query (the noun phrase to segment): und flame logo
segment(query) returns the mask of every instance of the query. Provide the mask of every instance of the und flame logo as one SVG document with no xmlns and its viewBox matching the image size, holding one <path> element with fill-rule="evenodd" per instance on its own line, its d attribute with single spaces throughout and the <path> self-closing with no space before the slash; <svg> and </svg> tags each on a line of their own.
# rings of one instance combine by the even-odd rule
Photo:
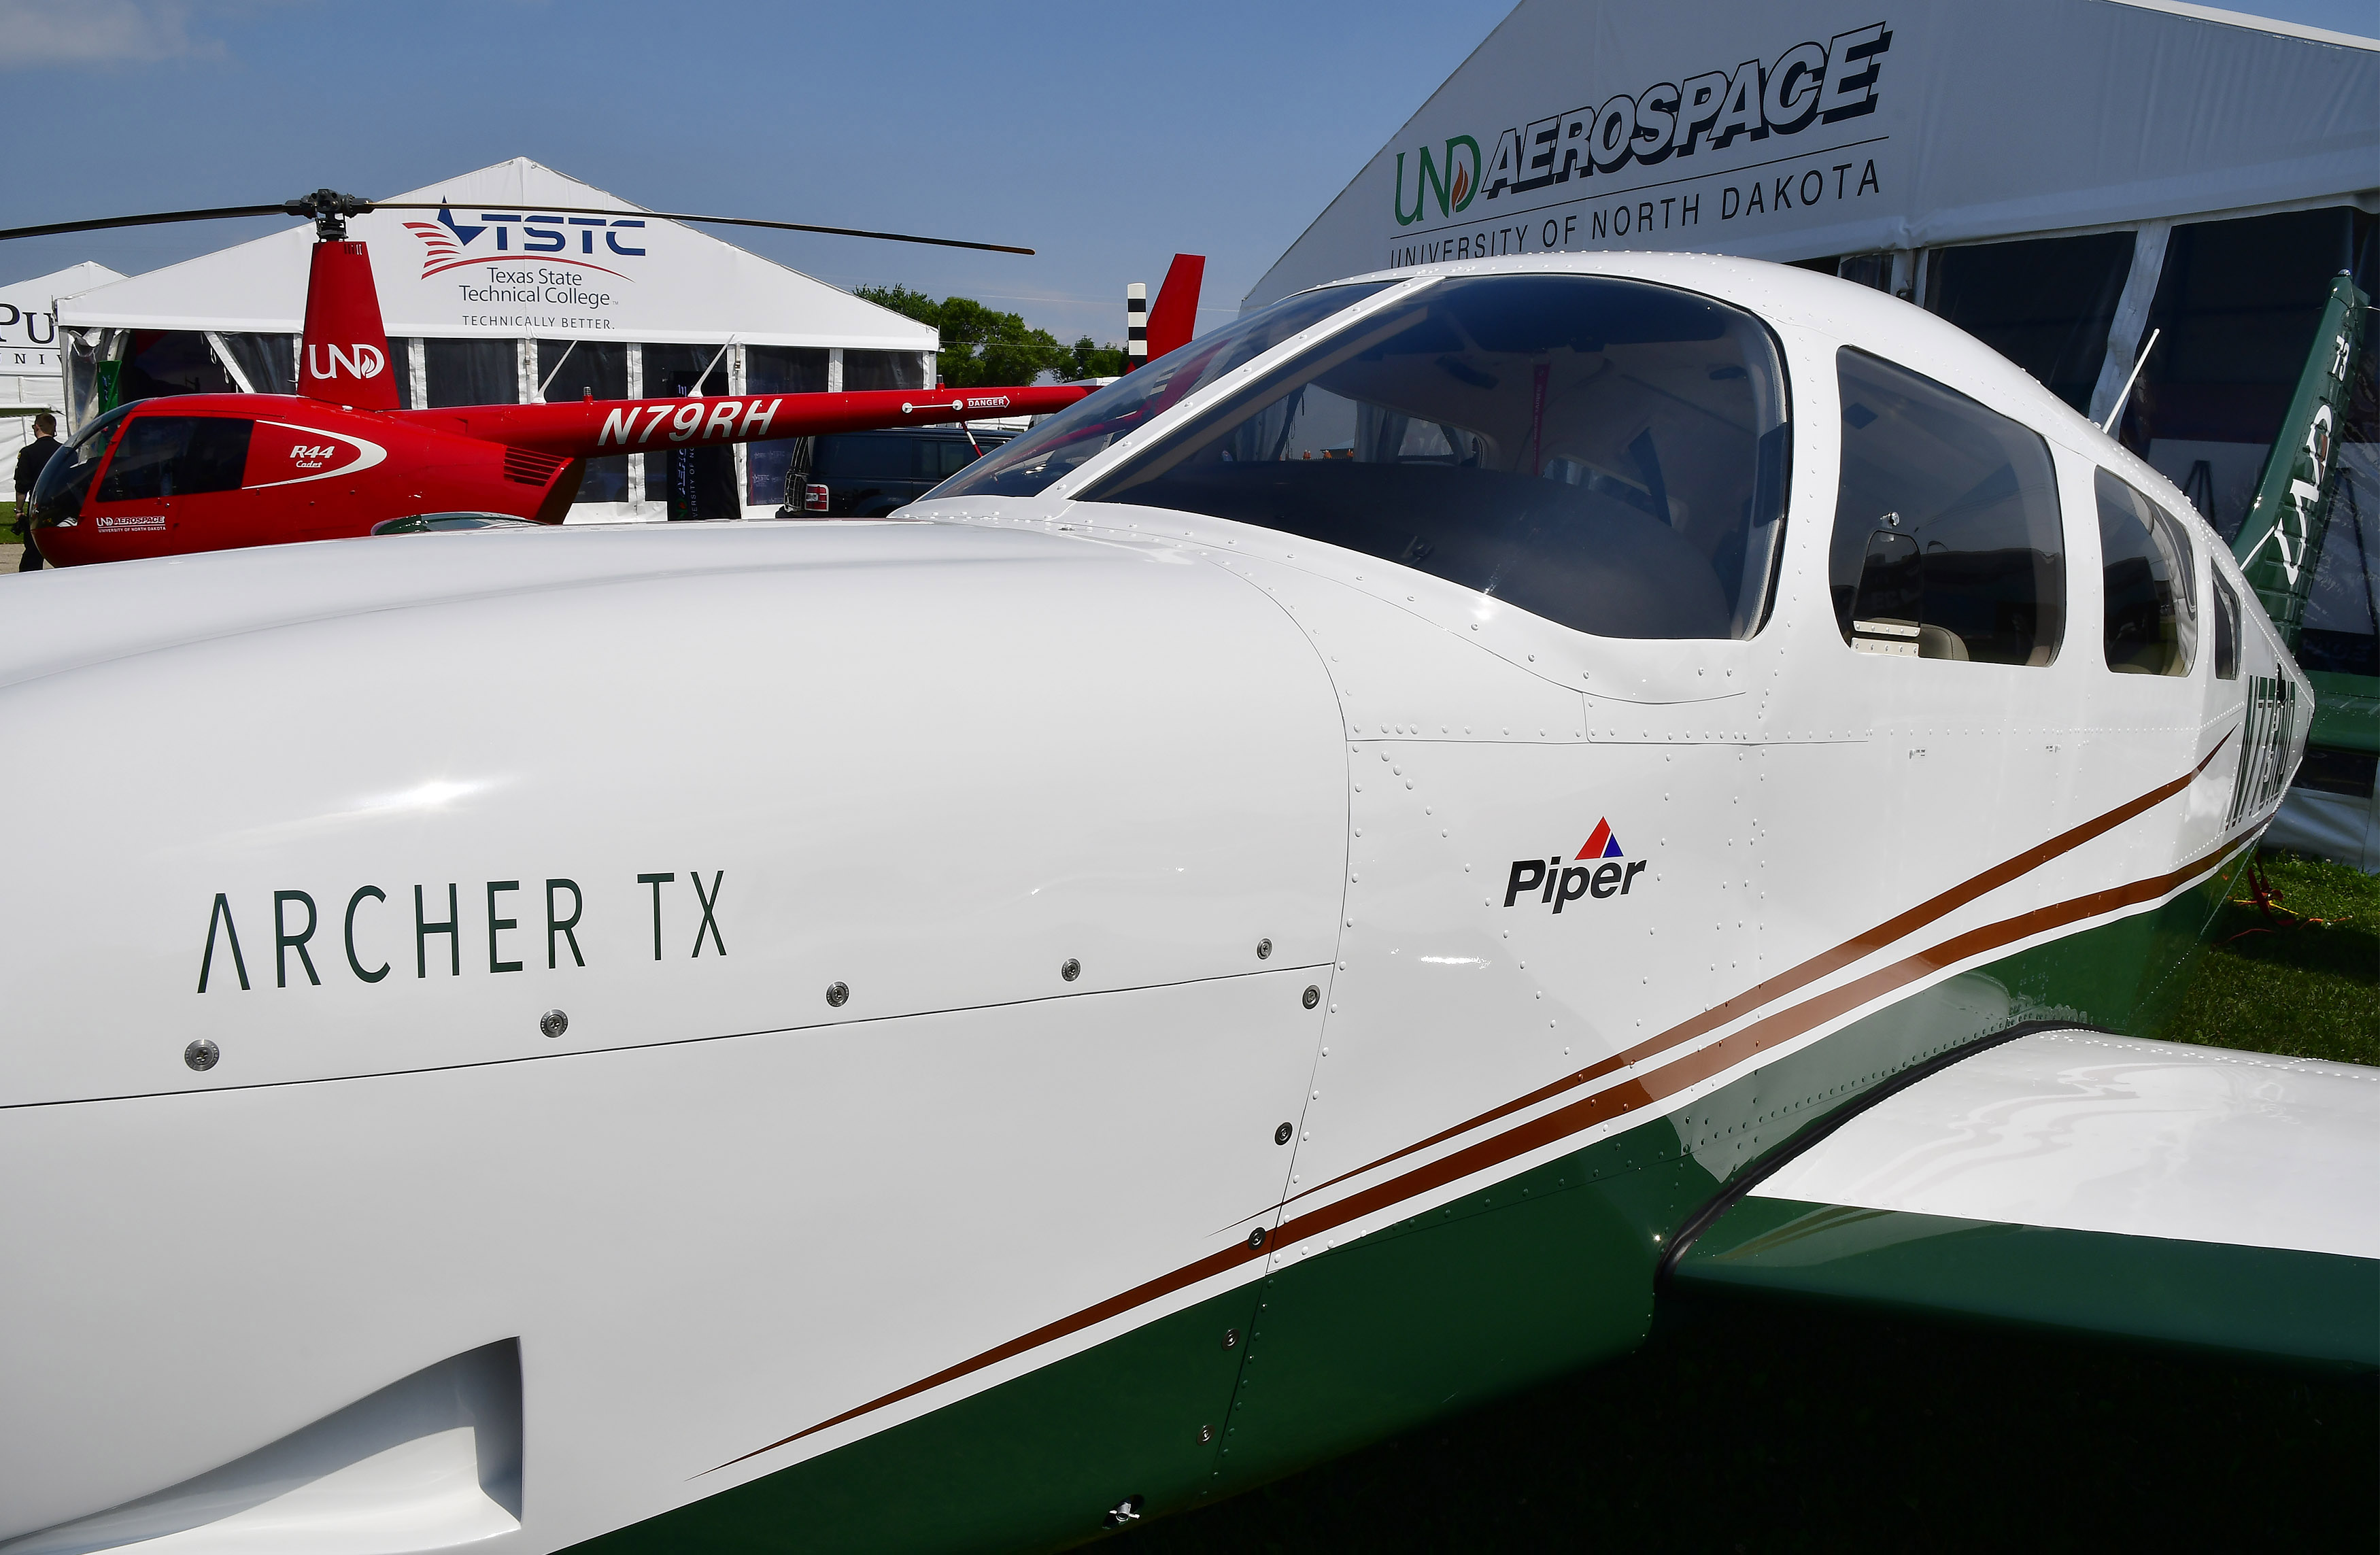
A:
<svg viewBox="0 0 2380 1555">
<path fill-rule="evenodd" d="M 358 380 L 368 380 L 381 374 L 386 369 L 386 358 L 382 350 L 368 344 L 357 343 L 344 346 L 334 344 L 321 346 L 309 342 L 306 346 L 306 364 L 308 376 L 313 380 L 328 382 L 335 379 L 344 371 L 346 376 Z M 322 364 L 326 355 L 329 365 L 327 371 Z"/>
</svg>

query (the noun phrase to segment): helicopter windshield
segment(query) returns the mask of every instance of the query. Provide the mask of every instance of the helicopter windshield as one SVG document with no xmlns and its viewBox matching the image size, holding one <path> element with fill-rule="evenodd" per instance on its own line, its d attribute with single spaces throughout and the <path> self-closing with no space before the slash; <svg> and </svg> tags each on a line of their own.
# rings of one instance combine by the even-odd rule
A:
<svg viewBox="0 0 2380 1555">
<path fill-rule="evenodd" d="M 128 404 L 100 416 L 50 459 L 36 480 L 32 499 L 36 526 L 53 526 L 71 521 L 79 515 L 85 496 L 119 425 L 133 407 Z"/>
<path fill-rule="evenodd" d="M 928 498 L 987 495 L 1035 495 L 1204 386 L 1317 323 L 1395 283 L 1376 282 L 1327 287 L 1297 295 L 1237 320 L 1148 364 L 1080 401 L 930 492 Z"/>
</svg>

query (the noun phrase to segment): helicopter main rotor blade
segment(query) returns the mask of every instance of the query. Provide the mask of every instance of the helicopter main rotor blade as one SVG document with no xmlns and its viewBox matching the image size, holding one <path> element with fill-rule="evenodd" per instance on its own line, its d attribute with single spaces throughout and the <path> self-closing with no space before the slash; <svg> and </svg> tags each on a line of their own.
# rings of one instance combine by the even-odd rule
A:
<svg viewBox="0 0 2380 1555">
<path fill-rule="evenodd" d="M 734 225 L 851 237 L 1025 255 L 1036 254 L 1031 248 L 869 230 L 746 218 L 735 218 L 631 209 L 577 208 L 541 204 L 523 204 L 518 209 L 568 214 L 646 217 L 683 222 Z M 449 208 L 452 202 L 438 203 L 374 201 L 372 209 L 435 211 Z"/>
<path fill-rule="evenodd" d="M 264 215 L 293 215 L 284 201 L 270 204 L 161 213 L 52 224 L 0 230 L 0 240 L 133 226 Z"/>
<path fill-rule="evenodd" d="M 563 214 L 628 216 L 851 237 L 1022 255 L 1036 254 L 1031 248 L 827 225 L 627 209 L 601 209 L 541 205 L 522 207 Z M 272 204 L 217 208 L 101 218 L 0 230 L 0 240 L 145 225 L 265 215 L 305 216 L 308 212 L 289 209 L 293 201 Z M 448 208 L 448 203 L 358 201 L 360 214 L 376 209 L 433 211 Z"/>
</svg>

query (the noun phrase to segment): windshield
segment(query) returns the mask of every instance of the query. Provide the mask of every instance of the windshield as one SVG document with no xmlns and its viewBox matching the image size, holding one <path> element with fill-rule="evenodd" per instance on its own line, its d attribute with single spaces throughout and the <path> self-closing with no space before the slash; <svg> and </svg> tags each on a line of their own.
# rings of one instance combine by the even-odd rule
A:
<svg viewBox="0 0 2380 1555">
<path fill-rule="evenodd" d="M 133 407 L 125 405 L 100 417 L 50 459 L 37 480 L 32 498 L 37 525 L 55 525 L 78 516 L 84 497 L 116 430 Z"/>
<path fill-rule="evenodd" d="M 1237 320 L 1145 366 L 1066 409 L 928 493 L 929 498 L 981 495 L 1024 496 L 1037 494 L 1196 392 L 1293 336 L 1394 283 L 1378 282 L 1329 287 L 1294 296 Z"/>
<path fill-rule="evenodd" d="M 1782 528 L 1788 434 L 1783 371 L 1768 331 L 1748 312 L 1674 288 L 1604 277 L 1516 274 L 1445 280 L 1349 325 L 1092 483 L 1080 499 L 1193 511 L 1294 533 L 1429 572 L 1587 633 L 1625 638 L 1747 638 L 1759 628 Z"/>
</svg>

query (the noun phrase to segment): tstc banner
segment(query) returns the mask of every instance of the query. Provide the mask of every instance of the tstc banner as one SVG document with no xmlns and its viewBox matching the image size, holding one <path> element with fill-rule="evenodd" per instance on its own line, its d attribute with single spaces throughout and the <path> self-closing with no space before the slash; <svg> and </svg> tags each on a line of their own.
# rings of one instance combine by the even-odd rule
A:
<svg viewBox="0 0 2380 1555">
<path fill-rule="evenodd" d="M 721 342 L 922 351 L 937 347 L 933 330 L 694 228 L 643 213 L 610 193 L 520 158 L 387 198 L 430 209 L 377 210 L 349 220 L 349 240 L 364 245 L 388 336 L 549 338 L 580 335 L 643 342 Z M 308 297 L 311 227 L 300 226 L 92 289 L 63 307 L 59 322 L 68 328 L 212 330 L 230 334 L 294 332 Z"/>
<path fill-rule="evenodd" d="M 1876 158 L 1891 136 L 1874 133 L 1879 79 L 1895 35 L 1880 21 L 1820 41 L 1799 41 L 1767 63 L 1756 58 L 1630 91 L 1499 131 L 1489 150 L 1469 133 L 1448 137 L 1435 164 L 1427 143 L 1393 152 L 1391 264 L 1407 265 L 1539 249 L 1575 249 L 1667 233 L 1718 231 L 1722 225 L 1858 202 L 1884 191 Z"/>
<path fill-rule="evenodd" d="M 457 324 L 485 328 L 606 329 L 650 267 L 649 223 L 642 217 L 564 216 L 527 209 L 487 211 L 466 207 L 460 219 L 452 206 L 442 206 L 431 220 L 415 216 L 401 223 L 405 237 L 391 235 L 384 246 L 402 261 L 418 261 L 418 268 L 402 267 L 400 284 L 417 313 L 448 305 Z"/>
<path fill-rule="evenodd" d="M 1882 13 L 1864 0 L 1711 0 L 1689 7 L 1524 0 L 1290 249 L 1246 299 L 1253 305 L 1321 281 L 1387 268 L 1536 252 L 1614 249 L 1714 251 L 1786 259 L 1919 247 L 2336 196 L 2370 200 L 2371 168 L 2380 164 L 2380 50 L 2102 0 L 1998 0 L 1988 6 L 1923 0 Z"/>
</svg>

